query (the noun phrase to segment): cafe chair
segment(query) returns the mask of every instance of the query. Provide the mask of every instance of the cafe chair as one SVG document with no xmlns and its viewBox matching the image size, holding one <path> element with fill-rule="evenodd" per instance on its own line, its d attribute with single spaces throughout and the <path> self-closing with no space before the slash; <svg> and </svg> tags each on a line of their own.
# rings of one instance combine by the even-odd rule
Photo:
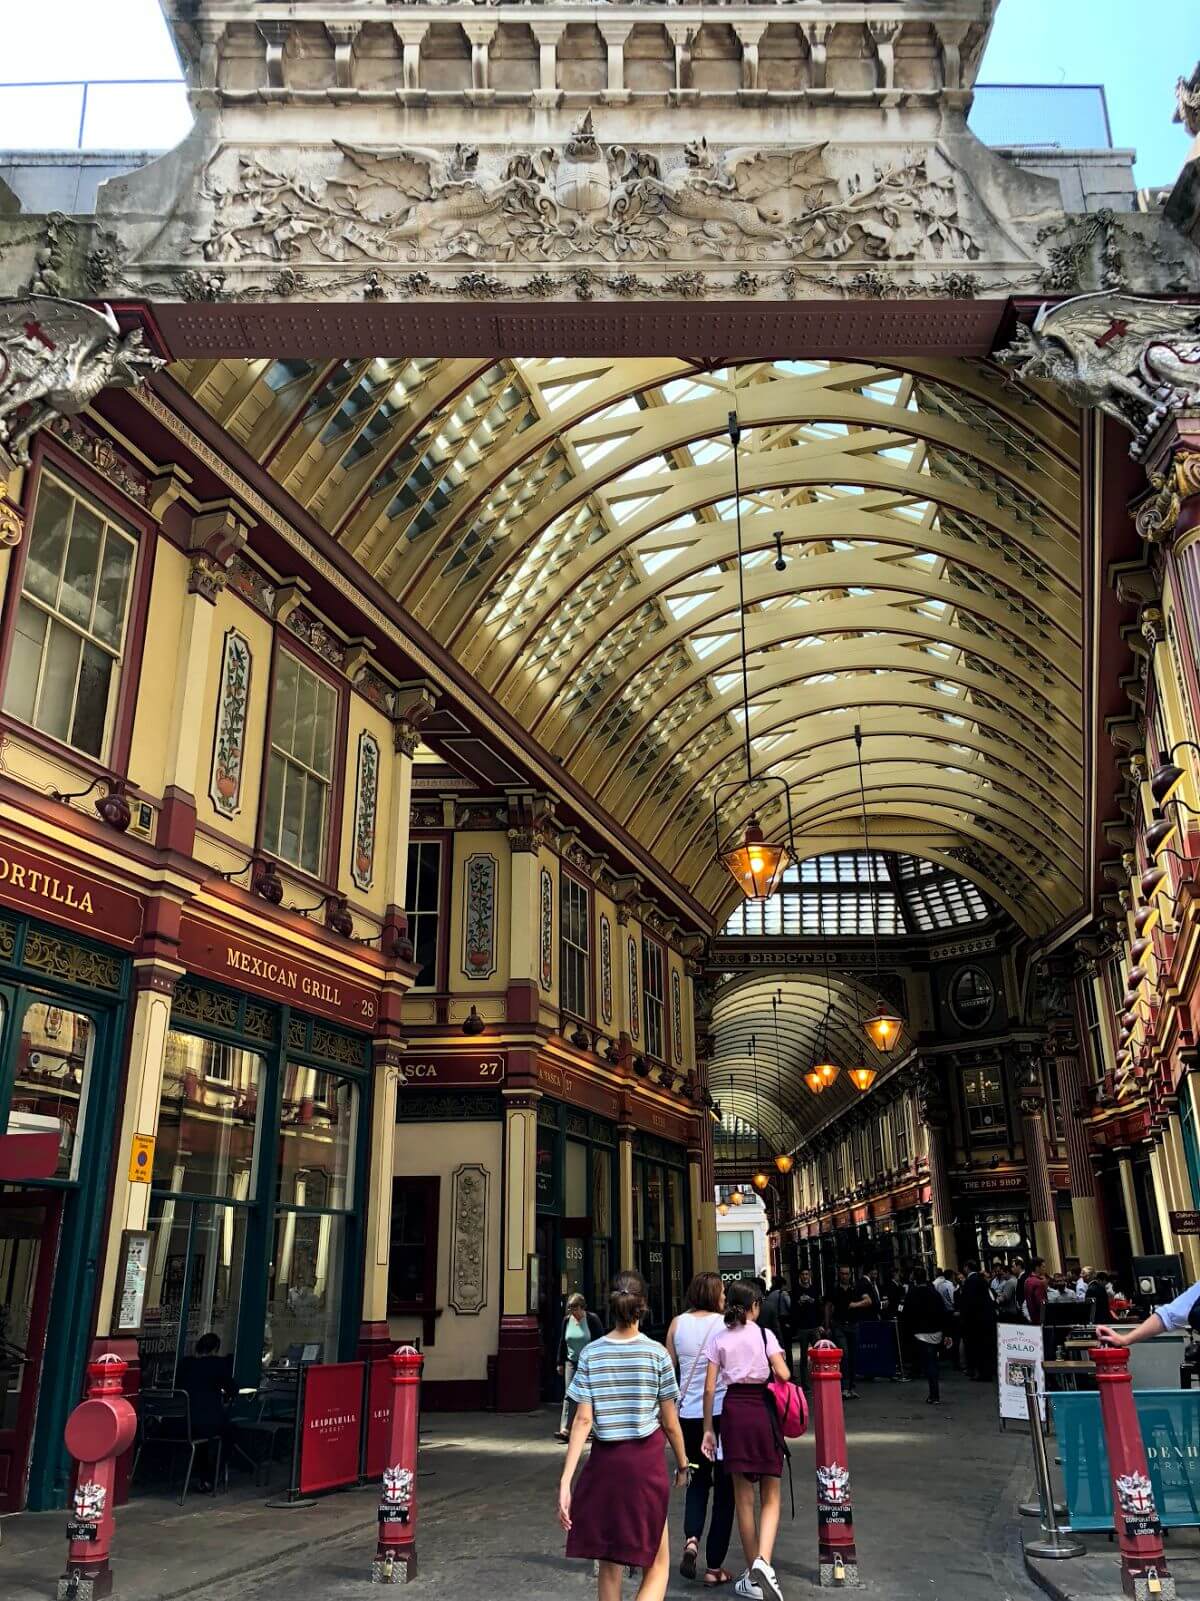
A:
<svg viewBox="0 0 1200 1601">
<path fill-rule="evenodd" d="M 220 1432 L 197 1435 L 193 1432 L 189 1396 L 182 1390 L 143 1390 L 139 1396 L 139 1438 L 131 1475 L 131 1484 L 135 1478 L 143 1452 L 147 1450 L 165 1450 L 174 1456 L 186 1449 L 188 1458 L 178 1505 L 183 1506 L 190 1486 L 197 1451 L 200 1446 L 216 1444 L 212 1491 L 214 1495 L 222 1472 L 222 1438 Z"/>
</svg>

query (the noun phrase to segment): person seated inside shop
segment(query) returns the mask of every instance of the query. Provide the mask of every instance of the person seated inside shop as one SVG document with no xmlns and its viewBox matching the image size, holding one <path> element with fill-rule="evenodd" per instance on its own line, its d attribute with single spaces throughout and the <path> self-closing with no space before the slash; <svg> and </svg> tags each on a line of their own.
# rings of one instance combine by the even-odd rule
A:
<svg viewBox="0 0 1200 1601">
<path fill-rule="evenodd" d="M 179 1363 L 176 1386 L 188 1395 L 192 1439 L 206 1441 L 199 1464 L 198 1488 L 204 1491 L 214 1486 L 219 1461 L 218 1444 L 225 1439 L 228 1430 L 229 1404 L 233 1397 L 232 1356 L 220 1356 L 220 1337 L 211 1331 L 197 1339 L 194 1355 L 185 1358 Z"/>
</svg>

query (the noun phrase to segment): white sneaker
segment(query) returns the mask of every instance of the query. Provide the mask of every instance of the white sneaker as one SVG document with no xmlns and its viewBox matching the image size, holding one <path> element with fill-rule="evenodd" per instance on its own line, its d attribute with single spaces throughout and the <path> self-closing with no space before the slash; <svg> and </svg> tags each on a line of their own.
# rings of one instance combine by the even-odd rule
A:
<svg viewBox="0 0 1200 1601">
<path fill-rule="evenodd" d="M 734 1587 L 734 1594 L 749 1601 L 765 1601 L 764 1594 L 761 1588 L 753 1582 L 750 1570 L 747 1570 L 737 1581 Z"/>
<path fill-rule="evenodd" d="M 752 1577 L 758 1579 L 765 1601 L 784 1601 L 774 1568 L 760 1555 L 755 1561 L 750 1571 Z"/>
</svg>

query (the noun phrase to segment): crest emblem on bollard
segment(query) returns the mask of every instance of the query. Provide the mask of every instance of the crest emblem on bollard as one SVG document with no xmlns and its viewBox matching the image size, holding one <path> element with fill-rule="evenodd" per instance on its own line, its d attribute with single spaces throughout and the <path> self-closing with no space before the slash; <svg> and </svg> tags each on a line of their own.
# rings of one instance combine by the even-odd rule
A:
<svg viewBox="0 0 1200 1601">
<path fill-rule="evenodd" d="M 817 1467 L 816 1473 L 820 1500 L 827 1504 L 839 1507 L 846 1505 L 849 1499 L 849 1474 L 847 1469 L 835 1463 Z"/>
<path fill-rule="evenodd" d="M 1128 1516 L 1141 1517 L 1154 1516 L 1155 1506 L 1151 1481 L 1138 1471 L 1118 1477 L 1115 1481 L 1122 1509 Z"/>
<path fill-rule="evenodd" d="M 78 1485 L 74 1493 L 73 1505 L 76 1518 L 93 1523 L 102 1515 L 107 1495 L 103 1486 L 93 1481 L 88 1481 Z"/>
<path fill-rule="evenodd" d="M 389 1504 L 402 1507 L 407 1505 L 411 1502 L 413 1483 L 413 1472 L 409 1469 L 396 1465 L 385 1470 L 382 1483 L 383 1489 L 382 1499 Z"/>
</svg>

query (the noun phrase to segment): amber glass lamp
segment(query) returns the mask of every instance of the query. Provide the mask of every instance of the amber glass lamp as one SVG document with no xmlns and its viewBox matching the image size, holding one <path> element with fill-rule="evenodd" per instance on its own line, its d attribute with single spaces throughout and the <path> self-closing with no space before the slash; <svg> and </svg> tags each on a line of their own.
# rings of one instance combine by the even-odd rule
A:
<svg viewBox="0 0 1200 1601">
<path fill-rule="evenodd" d="M 740 1189 L 735 1189 L 730 1196 L 731 1203 L 735 1206 L 739 1206 L 743 1204 L 744 1197 Z"/>
<path fill-rule="evenodd" d="M 730 1209 L 728 1203 L 723 1201 L 717 1205 L 717 1209 L 718 1213 L 723 1216 L 728 1214 Z"/>
<path fill-rule="evenodd" d="M 766 1190 L 769 1185 L 770 1181 L 768 1174 L 760 1170 L 753 1175 L 751 1181 L 755 1189 L 761 1193 Z"/>
<path fill-rule="evenodd" d="M 747 899 L 766 899 L 774 893 L 791 861 L 791 853 L 786 846 L 767 842 L 756 817 L 752 817 L 747 826 L 741 843 L 718 853 L 721 861 Z"/>
<path fill-rule="evenodd" d="M 826 1055 L 821 1061 L 816 1064 L 814 1070 L 820 1078 L 823 1088 L 829 1088 L 836 1082 L 841 1068 Z"/>
<path fill-rule="evenodd" d="M 794 1165 L 794 1159 L 789 1153 L 781 1153 L 774 1158 L 774 1165 L 777 1171 L 782 1175 L 786 1175 L 790 1173 Z"/>
<path fill-rule="evenodd" d="M 848 1069 L 848 1075 L 851 1081 L 860 1092 L 867 1092 L 877 1076 L 877 1071 L 864 1063 Z"/>
<path fill-rule="evenodd" d="M 903 1019 L 881 999 L 863 1025 L 868 1037 L 880 1052 L 886 1054 L 892 1050 L 898 1041 L 903 1027 Z"/>
</svg>

